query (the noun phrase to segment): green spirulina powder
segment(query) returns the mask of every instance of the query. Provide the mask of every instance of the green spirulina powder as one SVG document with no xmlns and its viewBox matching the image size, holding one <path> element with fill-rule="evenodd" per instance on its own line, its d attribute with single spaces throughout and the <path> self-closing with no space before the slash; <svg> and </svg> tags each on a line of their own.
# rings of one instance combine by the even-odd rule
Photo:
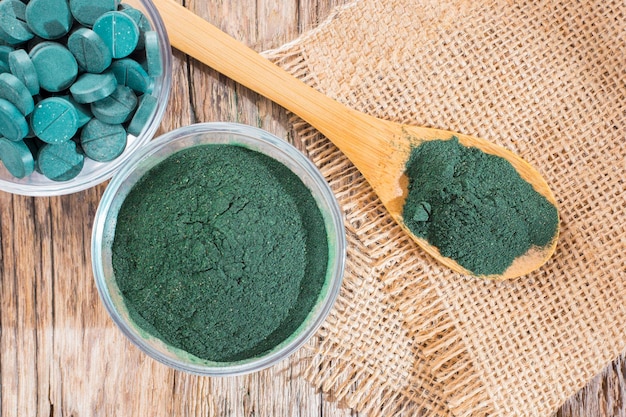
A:
<svg viewBox="0 0 626 417">
<path fill-rule="evenodd" d="M 152 168 L 131 190 L 119 211 L 112 250 L 112 262 L 116 280 L 132 318 L 140 327 L 169 344 L 203 359 L 214 361 L 234 361 L 256 356 L 272 348 L 290 336 L 304 320 L 315 304 L 325 280 L 329 249 L 324 220 L 311 193 L 298 177 L 284 165 L 258 152 L 235 145 L 202 145 L 180 151 Z"/>
<path fill-rule="evenodd" d="M 403 221 L 411 231 L 439 249 L 441 254 L 454 260 L 475 275 L 501 274 L 511 265 L 514 259 L 524 254 L 532 247 L 544 247 L 552 242 L 557 230 L 558 220 L 557 209 L 520 176 L 511 164 L 503 158 L 485 153 L 474 147 L 464 147 L 455 139 L 427 141 L 413 148 L 406 166 L 406 174 L 409 179 L 408 194 L 403 210 Z"/>
</svg>

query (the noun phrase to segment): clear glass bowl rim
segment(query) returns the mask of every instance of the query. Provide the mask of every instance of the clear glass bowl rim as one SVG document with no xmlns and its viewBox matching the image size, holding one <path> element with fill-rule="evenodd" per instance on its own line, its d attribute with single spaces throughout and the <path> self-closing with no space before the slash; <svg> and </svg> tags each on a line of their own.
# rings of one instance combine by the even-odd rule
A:
<svg viewBox="0 0 626 417">
<path fill-rule="evenodd" d="M 346 241 L 343 214 L 332 191 L 317 167 L 303 154 L 291 144 L 259 128 L 236 123 L 211 122 L 194 124 L 171 131 L 157 138 L 132 155 L 114 176 L 105 191 L 95 216 L 92 237 L 92 265 L 97 288 L 101 299 L 107 311 L 117 326 L 129 340 L 150 357 L 175 369 L 193 374 L 207 376 L 229 376 L 245 374 L 262 370 L 288 357 L 309 340 L 321 325 L 331 310 L 337 297 L 342 284 L 346 253 Z M 186 138 L 202 135 L 210 135 L 215 133 L 224 134 L 247 138 L 278 150 L 303 169 L 320 194 L 330 219 L 325 220 L 328 228 L 330 220 L 329 241 L 330 255 L 326 281 L 322 290 L 323 297 L 319 298 L 311 313 L 291 336 L 264 355 L 240 361 L 219 363 L 206 361 L 186 361 L 176 358 L 174 354 L 165 354 L 143 338 L 130 322 L 121 317 L 112 298 L 103 267 L 103 238 L 109 212 L 119 190 L 127 179 L 141 163 L 171 144 Z M 161 154 L 155 163 L 164 159 Z M 148 163 L 148 168 L 155 164 Z"/>
</svg>

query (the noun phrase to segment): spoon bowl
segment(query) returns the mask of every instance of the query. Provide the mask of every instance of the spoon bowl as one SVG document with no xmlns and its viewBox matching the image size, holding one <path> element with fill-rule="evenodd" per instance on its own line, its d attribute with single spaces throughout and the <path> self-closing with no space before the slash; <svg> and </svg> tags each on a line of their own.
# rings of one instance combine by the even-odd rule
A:
<svg viewBox="0 0 626 417">
<path fill-rule="evenodd" d="M 309 123 L 335 144 L 361 172 L 372 187 L 389 213 L 420 247 L 443 264 L 455 271 L 470 275 L 475 275 L 450 258 L 442 256 L 437 248 L 411 232 L 404 223 L 402 213 L 407 194 L 408 179 L 404 172 L 412 148 L 425 141 L 434 140 L 446 140 L 457 137 L 462 145 L 477 148 L 486 153 L 501 157 L 510 162 L 524 180 L 556 207 L 556 200 L 544 178 L 529 164 L 516 154 L 502 147 L 483 139 L 444 130 L 402 124 L 376 118 L 345 106 L 307 85 L 246 46 L 172 0 L 152 0 L 163 18 L 171 43 L 174 47 L 287 109 Z M 532 249 L 514 260 L 513 264 L 502 274 L 483 276 L 489 279 L 509 279 L 530 273 L 545 263 L 555 250 L 558 233 L 558 228 L 551 243 L 540 249 Z"/>
</svg>

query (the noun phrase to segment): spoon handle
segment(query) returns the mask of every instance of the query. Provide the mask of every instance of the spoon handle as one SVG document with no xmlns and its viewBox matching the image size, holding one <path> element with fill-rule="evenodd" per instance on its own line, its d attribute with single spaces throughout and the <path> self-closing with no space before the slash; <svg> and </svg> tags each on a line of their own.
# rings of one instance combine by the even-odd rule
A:
<svg viewBox="0 0 626 417">
<path fill-rule="evenodd" d="M 484 152 L 501 157 L 509 161 L 523 179 L 556 206 L 554 197 L 548 185 L 538 172 L 520 157 L 512 152 L 483 139 L 443 130 L 402 124 L 373 117 L 349 108 L 312 88 L 246 46 L 172 0 L 152 0 L 158 9 L 165 24 L 172 46 L 232 79 L 271 100 L 300 117 L 314 127 L 335 144 L 359 170 L 372 187 L 390 214 L 420 246 L 441 262 L 457 272 L 469 273 L 455 261 L 440 254 L 439 249 L 411 233 L 403 221 L 403 209 L 408 191 L 408 179 L 405 173 L 407 160 L 413 146 L 429 140 L 457 138 L 463 146 L 478 148 Z M 493 278 L 502 279 L 523 275 L 539 267 L 549 258 L 556 246 L 557 232 L 551 244 L 544 248 L 530 250 L 524 255 L 517 258 L 504 274 Z"/>
<path fill-rule="evenodd" d="M 245 45 L 229 36 L 213 25 L 172 0 L 153 0 L 165 24 L 171 44 L 177 49 L 196 59 L 232 79 L 280 105 L 300 117 L 313 126 L 332 141 L 358 166 L 359 155 L 366 151 L 368 145 L 375 147 L 385 146 L 384 142 L 379 143 L 372 136 L 368 121 L 370 117 L 360 112 L 350 109 L 307 85 Z M 373 138 L 371 144 L 360 139 L 367 136 Z M 359 139 L 355 145 L 354 137 Z"/>
</svg>

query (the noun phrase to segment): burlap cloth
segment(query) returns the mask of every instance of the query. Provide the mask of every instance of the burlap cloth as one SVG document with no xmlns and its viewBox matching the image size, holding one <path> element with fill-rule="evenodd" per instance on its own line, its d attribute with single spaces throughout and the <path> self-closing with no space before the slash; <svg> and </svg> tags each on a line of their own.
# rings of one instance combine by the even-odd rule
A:
<svg viewBox="0 0 626 417">
<path fill-rule="evenodd" d="M 626 4 L 625 0 L 569 1 L 359 0 L 339 8 L 319 27 L 267 56 L 312 86 L 351 107 L 385 119 L 452 130 L 487 138 L 520 154 L 544 175 L 556 195 L 562 220 L 558 249 L 549 262 L 536 273 L 505 282 L 489 282 L 449 272 L 413 244 L 390 218 L 366 182 L 338 150 L 308 125 L 295 119 L 297 131 L 311 157 L 325 174 L 346 214 L 349 247 L 345 281 L 336 306 L 319 333 L 323 341 L 314 347 L 314 360 L 306 376 L 316 386 L 367 416 L 548 416 L 626 348 Z"/>
</svg>

